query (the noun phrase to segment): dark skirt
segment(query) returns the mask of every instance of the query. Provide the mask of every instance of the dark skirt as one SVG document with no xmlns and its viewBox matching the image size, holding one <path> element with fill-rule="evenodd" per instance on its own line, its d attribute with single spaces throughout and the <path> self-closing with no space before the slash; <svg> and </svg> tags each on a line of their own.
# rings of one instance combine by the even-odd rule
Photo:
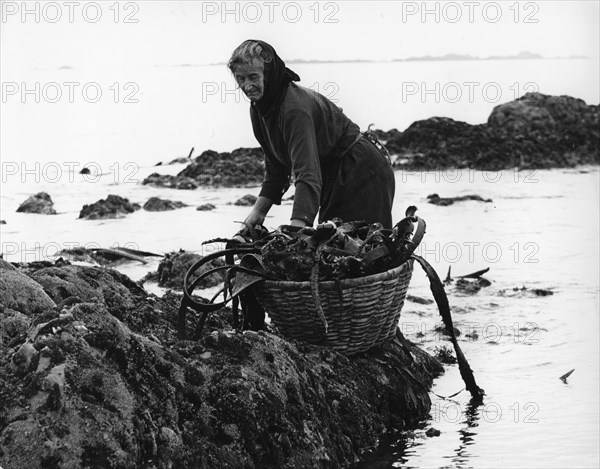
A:
<svg viewBox="0 0 600 469">
<path fill-rule="evenodd" d="M 344 221 L 363 220 L 370 223 L 379 222 L 386 228 L 392 228 L 392 217 L 391 213 L 395 190 L 395 184 L 394 173 L 390 163 L 375 145 L 363 137 L 343 156 L 339 158 L 333 158 L 322 165 L 322 176 L 323 180 L 319 223 L 338 217 Z"/>
</svg>

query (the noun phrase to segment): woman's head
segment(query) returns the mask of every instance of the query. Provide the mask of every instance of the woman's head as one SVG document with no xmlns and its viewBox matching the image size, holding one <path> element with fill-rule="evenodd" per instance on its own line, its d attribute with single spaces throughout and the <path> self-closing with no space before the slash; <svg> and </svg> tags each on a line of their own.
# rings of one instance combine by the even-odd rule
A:
<svg viewBox="0 0 600 469">
<path fill-rule="evenodd" d="M 235 74 L 236 68 L 240 65 L 248 65 L 258 61 L 264 66 L 265 62 L 271 62 L 273 59 L 273 54 L 266 48 L 261 45 L 258 41 L 252 40 L 246 40 L 234 50 L 228 64 L 229 69 Z"/>
<path fill-rule="evenodd" d="M 240 88 L 249 99 L 253 102 L 260 100 L 264 95 L 265 87 L 265 63 L 269 63 L 273 60 L 273 56 L 263 47 L 258 42 L 251 40 L 247 40 L 235 49 L 228 63 L 228 66 Z"/>
<path fill-rule="evenodd" d="M 301 80 L 297 74 L 287 68 L 272 46 L 265 42 L 257 40 L 246 40 L 235 49 L 228 63 L 228 67 L 242 90 L 260 112 L 267 112 L 275 107 L 284 95 L 289 82 Z"/>
</svg>

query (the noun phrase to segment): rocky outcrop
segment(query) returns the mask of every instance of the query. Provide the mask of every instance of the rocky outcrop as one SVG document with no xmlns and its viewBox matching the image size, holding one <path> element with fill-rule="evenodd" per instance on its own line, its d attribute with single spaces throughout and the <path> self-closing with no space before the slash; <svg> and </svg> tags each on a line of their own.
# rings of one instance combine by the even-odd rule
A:
<svg viewBox="0 0 600 469">
<path fill-rule="evenodd" d="M 129 200 L 120 196 L 110 194 L 106 199 L 102 199 L 90 205 L 84 205 L 79 216 L 80 219 L 104 219 L 119 218 L 140 209 L 140 205 L 135 203 L 133 204 L 129 202 Z"/>
<path fill-rule="evenodd" d="M 78 292 L 80 300 L 40 310 L 32 317 L 2 306 L 0 312 L 0 467 L 151 467 L 162 468 L 231 467 L 345 467 L 357 461 L 362 451 L 376 445 L 379 437 L 387 430 L 413 428 L 430 410 L 428 391 L 434 375 L 442 370 L 440 364 L 411 344 L 388 343 L 351 359 L 319 347 L 290 342 L 270 332 L 234 332 L 226 327 L 230 313 L 226 308 L 209 316 L 205 333 L 198 342 L 175 340 L 177 310 L 180 297 L 170 294 L 157 298 L 132 285 L 132 281 L 105 268 L 105 276 L 65 265 L 32 273 L 57 299 Z M 108 290 L 132 304 L 130 314 L 118 318 Z M 23 282 L 23 288 L 42 288 Z"/>
<path fill-rule="evenodd" d="M 600 111 L 598 105 L 588 105 L 582 100 L 565 96 L 550 96 L 539 93 L 529 93 L 519 99 L 496 106 L 485 124 L 474 125 L 443 117 L 435 117 L 415 122 L 402 132 L 395 129 L 374 131 L 392 154 L 396 155 L 396 168 L 417 169 L 467 168 L 493 170 L 517 167 L 538 169 L 600 163 Z M 154 173 L 144 179 L 143 184 L 178 189 L 193 189 L 212 186 L 233 187 L 260 185 L 265 172 L 262 148 L 239 148 L 230 153 L 207 150 L 197 157 L 176 176 Z"/>
<path fill-rule="evenodd" d="M 174 201 L 163 199 L 158 198 L 160 197 L 152 197 L 144 204 L 143 209 L 147 211 L 169 211 L 185 207 L 188 205 L 180 201 Z"/>
<path fill-rule="evenodd" d="M 226 152 L 220 153 L 210 150 L 205 151 L 194 159 L 192 163 L 175 176 L 154 173 L 147 177 L 142 183 L 160 187 L 179 189 L 193 189 L 200 187 L 218 186 L 223 187 L 235 187 L 261 184 L 264 176 L 264 164 L 262 148 L 239 148 L 230 153 Z"/>
<path fill-rule="evenodd" d="M 415 169 L 468 168 L 495 170 L 514 167 L 533 168 L 569 167 L 579 164 L 600 164 L 600 113 L 598 105 L 587 105 L 584 101 L 566 96 L 550 96 L 537 93 L 529 93 L 519 99 L 495 107 L 486 124 L 472 125 L 447 118 L 437 117 L 415 122 L 403 132 L 392 131 L 388 133 L 378 132 L 383 137 L 387 137 L 386 146 L 390 152 L 397 155 L 398 166 Z"/>
<path fill-rule="evenodd" d="M 159 264 L 157 271 L 149 274 L 144 277 L 143 281 L 152 281 L 157 282 L 160 287 L 182 290 L 184 277 L 190 267 L 204 257 L 201 255 L 181 250 L 178 252 L 173 252 L 166 254 Z M 225 275 L 223 270 L 208 276 L 199 283 L 197 289 L 208 288 L 222 283 Z M 212 268 L 225 265 L 222 259 L 215 259 L 199 269 L 197 275 L 201 274 Z"/>
<path fill-rule="evenodd" d="M 211 211 L 215 209 L 216 209 L 216 207 L 215 205 L 210 203 L 205 203 L 207 204 L 204 204 L 197 206 L 196 210 L 201 211 Z"/>
<path fill-rule="evenodd" d="M 53 207 L 53 202 L 50 195 L 45 192 L 41 192 L 29 197 L 27 200 L 26 200 L 18 207 L 17 212 L 24 213 L 49 214 L 57 214 Z"/>
</svg>

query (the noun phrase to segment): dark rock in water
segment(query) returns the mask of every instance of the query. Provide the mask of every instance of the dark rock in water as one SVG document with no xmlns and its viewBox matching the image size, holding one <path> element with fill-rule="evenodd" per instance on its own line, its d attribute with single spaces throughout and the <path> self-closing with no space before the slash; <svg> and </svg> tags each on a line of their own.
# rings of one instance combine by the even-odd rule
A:
<svg viewBox="0 0 600 469">
<path fill-rule="evenodd" d="M 2 225 L 6 224 L 6 221 L 4 220 L 0 220 L 0 225 Z"/>
<path fill-rule="evenodd" d="M 445 206 L 452 205 L 454 202 L 470 200 L 479 201 L 488 203 L 493 202 L 492 199 L 485 199 L 478 195 L 469 195 L 443 198 L 436 194 L 431 194 L 427 196 L 427 198 L 429 203 L 441 206 Z"/>
<path fill-rule="evenodd" d="M 154 165 L 155 166 L 162 166 L 163 163 L 161 162 L 159 162 Z"/>
<path fill-rule="evenodd" d="M 193 160 L 195 161 L 180 172 L 178 176 L 191 177 L 197 180 L 201 185 L 236 186 L 262 183 L 264 176 L 264 154 L 261 148 L 239 148 L 230 153 L 226 152 L 220 153 L 209 150 L 204 152 Z"/>
<path fill-rule="evenodd" d="M 553 131 L 572 131 L 579 126 L 586 127 L 597 122 L 597 106 L 588 106 L 585 101 L 567 96 L 551 96 L 538 93 L 528 93 L 523 97 L 511 102 L 502 104 L 495 107 L 488 119 L 488 125 L 496 130 L 509 135 L 524 135 L 538 131 L 544 133 Z"/>
<path fill-rule="evenodd" d="M 405 167 L 412 168 L 437 169 L 451 167 L 471 167 L 478 155 L 485 155 L 486 160 L 499 142 L 492 142 L 492 138 L 485 126 L 475 126 L 448 118 L 440 117 L 434 117 L 429 119 L 414 122 L 404 132 L 388 141 L 386 145 L 390 153 L 397 154 L 399 159 L 408 159 L 409 161 Z"/>
<path fill-rule="evenodd" d="M 53 207 L 53 202 L 49 194 L 41 192 L 31 196 L 18 207 L 17 212 L 24 213 L 51 214 L 57 214 Z"/>
<path fill-rule="evenodd" d="M 429 299 L 416 296 L 412 295 L 407 295 L 405 300 L 420 304 L 428 305 L 429 304 L 433 304 L 434 300 Z"/>
<path fill-rule="evenodd" d="M 181 251 L 166 254 L 160 263 L 156 272 L 148 274 L 142 281 L 156 281 L 160 287 L 182 290 L 184 277 L 188 269 L 195 263 L 203 258 L 201 255 L 181 250 Z M 225 275 L 224 271 L 220 271 L 205 278 L 198 286 L 199 289 L 211 287 L 222 283 Z M 196 273 L 199 275 L 209 269 L 225 265 L 221 259 L 217 259 L 208 263 Z"/>
<path fill-rule="evenodd" d="M 514 287 L 510 290 L 506 289 L 501 290 L 498 292 L 499 296 L 514 297 L 529 297 L 550 296 L 554 294 L 553 290 L 548 289 L 536 288 L 531 289 L 525 286 L 520 287 Z"/>
<path fill-rule="evenodd" d="M 475 294 L 482 288 L 490 286 L 491 282 L 487 279 L 483 277 L 480 277 L 474 280 L 462 278 L 457 278 L 455 285 L 456 291 L 465 294 Z"/>
<path fill-rule="evenodd" d="M 216 209 L 216 207 L 214 204 L 208 203 L 207 204 L 203 204 L 197 207 L 196 210 L 201 211 L 210 211 Z"/>
<path fill-rule="evenodd" d="M 119 218 L 140 209 L 140 205 L 135 203 L 133 204 L 129 202 L 129 200 L 120 196 L 111 194 L 106 199 L 102 199 L 90 205 L 84 205 L 80 213 L 79 218 L 90 219 L 104 219 Z"/>
<path fill-rule="evenodd" d="M 129 279 L 108 269 L 64 267 L 38 270 L 36 276 L 61 299 L 79 289 L 83 302 L 71 301 L 61 313 L 56 309 L 39 312 L 33 319 L 8 308 L 0 308 L 0 423 L 0 467 L 149 467 L 166 468 L 221 467 L 342 467 L 355 463 L 364 449 L 375 446 L 384 431 L 413 428 L 429 415 L 431 404 L 428 393 L 434 376 L 443 371 L 439 363 L 410 343 L 405 348 L 392 341 L 350 359 L 320 347 L 292 343 L 272 333 L 237 333 L 226 328 L 227 309 L 210 315 L 206 326 L 222 327 L 204 335 L 199 342 L 175 340 L 179 296 L 171 294 L 158 298 L 147 295 Z M 119 296 L 128 307 L 128 314 L 117 318 Z M 28 285 L 35 290 L 42 288 L 34 282 Z"/>
<path fill-rule="evenodd" d="M 246 194 L 235 202 L 234 201 L 234 205 L 239 206 L 252 206 L 256 203 L 257 197 L 251 194 Z"/>
<path fill-rule="evenodd" d="M 142 181 L 142 184 L 175 189 L 186 190 L 192 190 L 198 188 L 199 184 L 194 179 L 187 177 L 182 177 L 170 175 L 161 175 L 157 173 L 152 173 Z"/>
<path fill-rule="evenodd" d="M 144 180 L 143 184 L 179 189 L 194 189 L 201 186 L 211 186 L 232 187 L 258 185 L 264 180 L 264 155 L 261 148 L 239 148 L 230 153 L 226 152 L 220 153 L 209 149 L 193 159 L 191 163 L 176 176 L 161 175 L 154 173 Z"/>
<path fill-rule="evenodd" d="M 181 208 L 188 205 L 180 201 L 172 201 L 156 197 L 152 197 L 144 204 L 143 209 L 149 211 L 169 211 Z"/>
<path fill-rule="evenodd" d="M 83 167 L 79 173 L 80 174 L 85 175 L 90 174 L 90 169 L 86 167 L 84 167 L 84 169 Z"/>
<path fill-rule="evenodd" d="M 426 436 L 431 437 L 436 437 L 441 435 L 441 431 L 433 427 L 431 427 L 425 432 Z"/>
<path fill-rule="evenodd" d="M 386 146 L 391 153 L 398 155 L 398 160 L 409 160 L 401 167 L 409 169 L 429 169 L 462 168 L 495 170 L 518 167 L 538 169 L 556 167 L 569 167 L 579 164 L 600 164 L 600 108 L 596 105 L 587 105 L 584 101 L 566 96 L 550 96 L 539 93 L 528 93 L 517 100 L 496 106 L 485 124 L 473 125 L 447 118 L 437 117 L 415 122 L 403 132 L 390 132 Z"/>
</svg>

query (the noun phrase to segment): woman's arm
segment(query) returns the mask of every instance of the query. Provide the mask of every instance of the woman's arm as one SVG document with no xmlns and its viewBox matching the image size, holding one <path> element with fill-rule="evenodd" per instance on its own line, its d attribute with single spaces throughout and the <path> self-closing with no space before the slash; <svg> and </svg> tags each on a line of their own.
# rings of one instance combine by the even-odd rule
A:
<svg viewBox="0 0 600 469">
<path fill-rule="evenodd" d="M 266 142 L 263 132 L 263 125 L 257 111 L 251 106 L 250 114 L 253 132 L 265 155 L 265 174 L 259 196 L 263 196 L 269 199 L 275 204 L 280 204 L 283 195 L 289 187 L 290 181 L 290 173 L 276 157 L 271 151 Z"/>
<path fill-rule="evenodd" d="M 315 123 L 309 111 L 302 109 L 294 109 L 289 111 L 282 116 L 281 128 L 283 135 L 292 164 L 292 169 L 295 179 L 295 187 L 294 206 L 292 212 L 292 224 L 298 226 L 312 225 L 319 209 L 322 184 L 322 179 L 315 127 Z"/>
</svg>

